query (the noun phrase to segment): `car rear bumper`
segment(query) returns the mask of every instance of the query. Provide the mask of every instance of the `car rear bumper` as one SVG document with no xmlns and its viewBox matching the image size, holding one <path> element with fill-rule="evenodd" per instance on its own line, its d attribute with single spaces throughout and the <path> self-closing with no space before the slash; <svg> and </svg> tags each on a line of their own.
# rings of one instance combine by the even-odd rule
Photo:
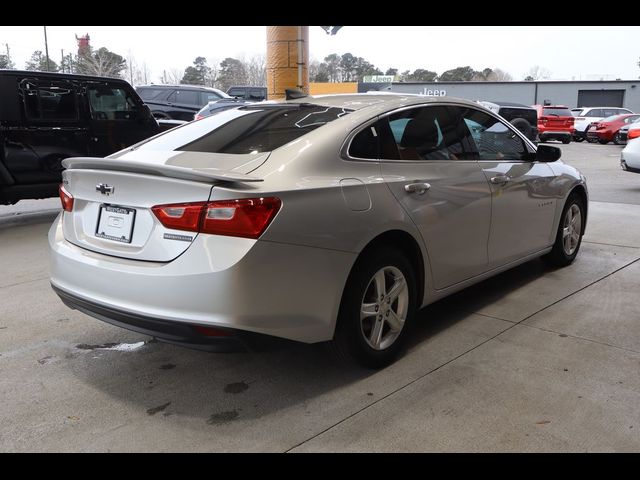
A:
<svg viewBox="0 0 640 480">
<path fill-rule="evenodd" d="M 554 130 L 539 130 L 539 134 L 540 138 L 551 138 L 560 139 L 567 138 L 572 136 L 572 132 L 570 131 Z"/>
<path fill-rule="evenodd" d="M 55 290 L 66 295 L 65 300 L 93 316 L 118 322 L 126 328 L 139 327 L 160 338 L 159 332 L 170 323 L 176 324 L 179 331 L 170 335 L 184 336 L 181 325 L 190 328 L 196 325 L 258 333 L 309 343 L 332 339 L 343 288 L 357 254 L 296 245 L 200 234 L 188 250 L 171 262 L 165 263 L 137 261 L 109 256 L 81 248 L 65 240 L 58 216 L 49 233 L 51 268 L 51 283 Z"/>
</svg>

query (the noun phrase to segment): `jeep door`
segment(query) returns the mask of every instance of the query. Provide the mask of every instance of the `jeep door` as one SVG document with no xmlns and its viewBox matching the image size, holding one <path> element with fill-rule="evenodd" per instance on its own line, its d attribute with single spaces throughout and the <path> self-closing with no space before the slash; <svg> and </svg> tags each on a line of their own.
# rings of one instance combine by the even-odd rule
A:
<svg viewBox="0 0 640 480">
<path fill-rule="evenodd" d="M 18 80 L 17 88 L 14 92 L 17 97 L 15 116 L 12 121 L 6 123 L 3 128 L 4 144 L 4 165 L 16 185 L 27 185 L 57 183 L 61 181 L 61 160 L 71 156 L 87 155 L 87 126 L 82 120 L 82 107 L 78 100 L 78 83 L 63 79 L 53 80 L 49 77 L 40 77 L 35 73 Z"/>
<path fill-rule="evenodd" d="M 99 82 L 86 82 L 86 100 L 90 117 L 90 124 L 91 136 L 89 144 L 89 156 L 107 156 L 158 133 L 159 129 L 157 122 L 137 96 L 129 87 L 119 83 Z"/>
</svg>

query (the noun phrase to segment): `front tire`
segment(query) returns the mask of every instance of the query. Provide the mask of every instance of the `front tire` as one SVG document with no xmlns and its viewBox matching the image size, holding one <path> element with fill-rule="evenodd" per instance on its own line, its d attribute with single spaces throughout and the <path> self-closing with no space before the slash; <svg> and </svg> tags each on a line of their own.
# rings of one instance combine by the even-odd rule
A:
<svg viewBox="0 0 640 480">
<path fill-rule="evenodd" d="M 371 251 L 358 260 L 348 279 L 343 295 L 332 345 L 340 357 L 352 359 L 367 368 L 381 368 L 393 362 L 402 348 L 406 337 L 407 329 L 415 314 L 416 305 L 416 286 L 415 275 L 410 263 L 402 252 L 393 248 L 384 248 Z"/>
<path fill-rule="evenodd" d="M 562 267 L 567 266 L 573 262 L 578 253 L 584 232 L 583 226 L 586 219 L 584 202 L 581 196 L 576 193 L 571 193 L 568 198 L 563 210 L 554 245 L 552 250 L 542 258 L 549 264 L 556 267 Z"/>
<path fill-rule="evenodd" d="M 624 145 L 626 142 L 623 140 L 622 139 L 620 133 L 616 133 L 613 140 L 614 144 L 619 145 Z"/>
</svg>

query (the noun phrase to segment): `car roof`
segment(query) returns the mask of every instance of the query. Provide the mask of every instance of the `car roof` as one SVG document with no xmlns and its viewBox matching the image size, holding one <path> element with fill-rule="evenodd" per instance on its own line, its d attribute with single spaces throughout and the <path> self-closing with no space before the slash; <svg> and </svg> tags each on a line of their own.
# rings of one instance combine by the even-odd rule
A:
<svg viewBox="0 0 640 480">
<path fill-rule="evenodd" d="M 157 84 L 153 84 L 149 85 L 142 85 L 136 86 L 136 89 L 143 88 L 177 88 L 187 90 L 212 91 L 215 92 L 220 92 L 220 90 L 213 88 L 199 85 L 177 84 L 179 85 Z"/>
<path fill-rule="evenodd" d="M 408 94 L 391 92 L 387 93 L 377 93 L 341 94 L 318 95 L 314 96 L 310 95 L 290 100 L 277 100 L 272 103 L 301 103 L 349 109 L 355 111 L 375 106 L 382 107 L 389 110 L 397 107 L 433 103 L 454 103 L 468 106 L 479 107 L 478 103 L 468 100 L 460 98 L 447 96 L 439 96 L 437 97 L 413 94 Z"/>
<path fill-rule="evenodd" d="M 95 76 L 91 75 L 75 74 L 64 73 L 24 70 L 0 69 L 0 76 L 41 77 L 52 79 L 88 80 L 117 82 L 129 84 L 126 80 L 119 78 Z"/>
</svg>

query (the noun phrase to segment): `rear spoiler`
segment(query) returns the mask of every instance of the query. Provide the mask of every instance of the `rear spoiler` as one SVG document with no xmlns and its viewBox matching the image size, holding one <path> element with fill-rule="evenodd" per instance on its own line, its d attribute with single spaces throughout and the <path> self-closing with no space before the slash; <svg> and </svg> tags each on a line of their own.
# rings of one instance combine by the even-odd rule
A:
<svg viewBox="0 0 640 480">
<path fill-rule="evenodd" d="M 71 157 L 63 160 L 62 165 L 65 169 L 72 170 L 85 169 L 110 170 L 145 174 L 202 182 L 212 183 L 216 181 L 231 182 L 263 182 L 262 178 L 257 177 L 237 172 L 212 168 L 191 168 L 162 164 L 154 164 L 146 162 L 131 160 L 89 157 Z"/>
</svg>

